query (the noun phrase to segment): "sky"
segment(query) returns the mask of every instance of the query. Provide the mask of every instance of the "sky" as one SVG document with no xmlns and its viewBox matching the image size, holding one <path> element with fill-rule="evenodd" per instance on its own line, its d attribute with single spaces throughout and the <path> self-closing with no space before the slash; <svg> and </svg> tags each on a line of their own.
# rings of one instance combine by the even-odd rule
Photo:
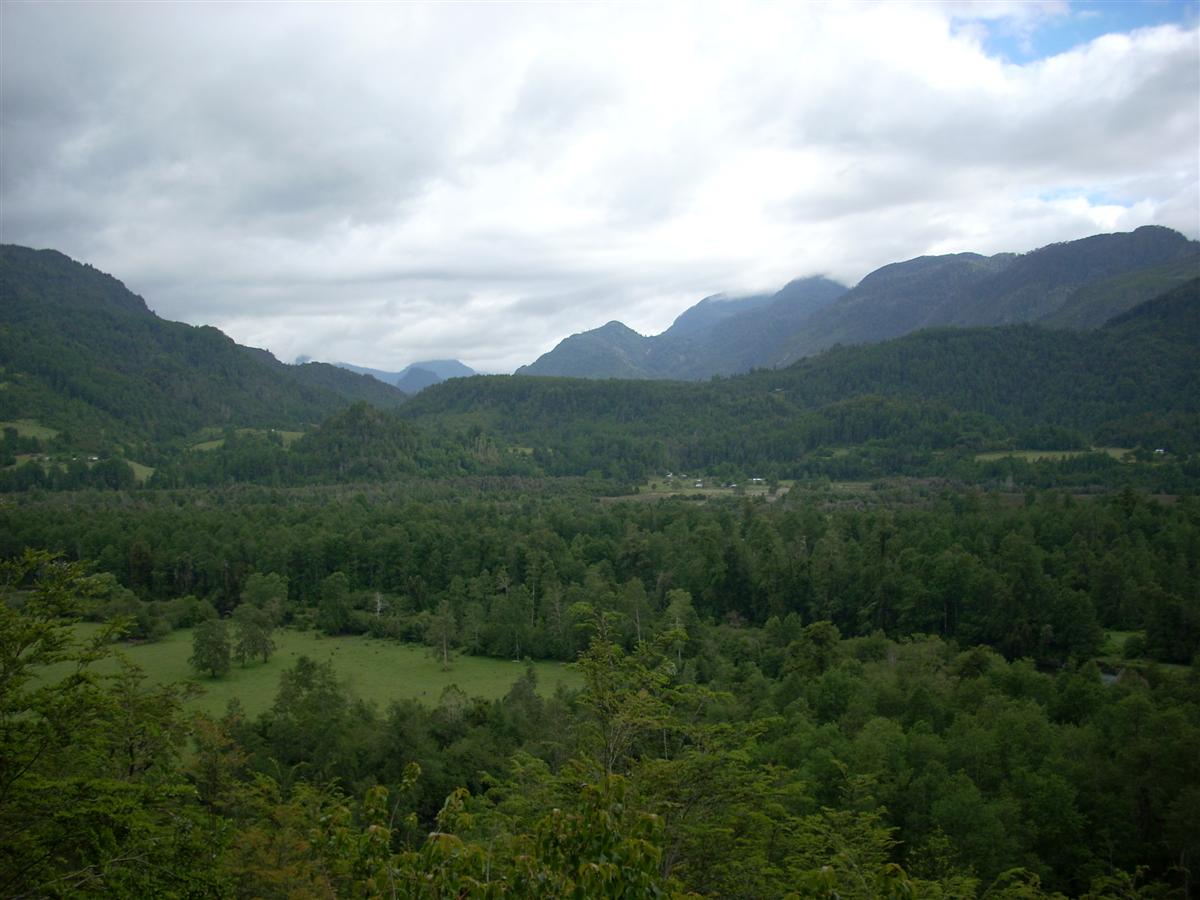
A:
<svg viewBox="0 0 1200 900">
<path fill-rule="evenodd" d="M 681 311 L 708 295 L 774 291 L 793 278 L 822 274 L 851 285 L 882 264 L 930 253 L 1023 251 L 1059 241 L 1157 223 L 1200 238 L 1200 2 L 671 3 L 30 3 L 0 0 L 0 242 L 56 249 L 118 277 L 163 318 L 217 326 L 241 343 L 267 348 L 285 362 L 302 355 L 396 371 L 413 361 L 455 357 L 483 372 L 506 372 L 532 361 L 566 336 L 617 319 L 646 335 L 662 332 Z"/>
</svg>

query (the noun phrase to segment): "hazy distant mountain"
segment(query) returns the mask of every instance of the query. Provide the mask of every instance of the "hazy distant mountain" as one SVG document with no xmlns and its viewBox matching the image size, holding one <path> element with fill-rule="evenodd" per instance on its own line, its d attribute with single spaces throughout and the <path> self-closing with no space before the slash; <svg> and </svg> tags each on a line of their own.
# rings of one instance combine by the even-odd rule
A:
<svg viewBox="0 0 1200 900">
<path fill-rule="evenodd" d="M 333 364 L 358 374 L 369 375 L 378 380 L 394 386 L 407 394 L 414 394 L 427 387 L 450 378 L 459 377 L 468 377 L 478 373 L 455 358 L 414 362 L 398 372 L 391 372 L 340 362 Z"/>
<path fill-rule="evenodd" d="M 1089 284 L 1075 291 L 1057 310 L 1040 320 L 1040 324 L 1052 327 L 1087 329 L 1100 327 L 1115 316 L 1195 278 L 1200 267 L 1194 252 L 1174 262 L 1145 269 L 1141 269 Z"/>
<path fill-rule="evenodd" d="M 784 365 L 835 345 L 876 342 L 933 326 L 965 327 L 1035 322 L 1054 327 L 1085 329 L 1100 327 L 1107 319 L 1200 274 L 1200 244 L 1166 228 L 1148 225 L 1130 233 L 1097 235 L 1077 241 L 1050 245 L 1025 254 L 1005 253 L 990 256 L 968 253 L 926 257 L 890 264 L 868 274 L 852 291 L 823 277 L 795 280 L 776 294 L 734 298 L 718 295 L 704 299 L 680 315 L 669 329 L 657 336 L 643 337 L 617 321 L 570 337 L 516 374 L 695 380 Z"/>
<path fill-rule="evenodd" d="M 705 298 L 679 315 L 668 329 L 661 335 L 681 339 L 709 333 L 718 324 L 738 315 L 756 310 L 770 303 L 773 295 L 768 294 L 743 297 L 731 297 L 721 294 Z"/>
<path fill-rule="evenodd" d="M 821 277 L 793 281 L 777 293 L 735 298 L 718 295 L 708 297 L 679 315 L 669 329 L 656 336 L 645 337 L 615 321 L 593 330 L 573 335 L 531 364 L 517 370 L 517 374 L 560 375 L 594 378 L 642 378 L 694 380 L 746 371 L 763 364 L 782 348 L 781 341 L 791 335 L 811 314 L 839 298 L 847 289 L 842 285 Z"/>
<path fill-rule="evenodd" d="M 660 353 L 674 357 L 671 366 L 675 377 L 700 380 L 716 375 L 737 374 L 766 365 L 782 348 L 786 340 L 806 323 L 811 316 L 839 299 L 848 290 L 845 286 L 821 276 L 792 281 L 776 294 L 764 298 L 760 306 L 757 298 L 747 298 L 755 305 L 717 322 L 707 331 L 684 341 L 670 338 L 673 328 L 663 335 L 668 338 Z"/>
<path fill-rule="evenodd" d="M 394 388 L 326 364 L 284 365 L 265 350 L 240 346 L 217 329 L 162 320 L 118 280 L 55 251 L 3 245 L 0 254 L 0 420 L 31 419 L 102 446 L 120 440 L 182 436 L 204 426 L 294 427 L 319 420 L 359 400 L 382 406 L 398 406 L 405 398 Z"/>
<path fill-rule="evenodd" d="M 961 327 L 1036 322 L 1063 327 L 1091 328 L 1200 272 L 1200 244 L 1170 229 L 1148 225 L 1130 233 L 1105 234 L 1047 246 L 1025 254 L 1004 253 L 989 257 L 968 253 L 920 258 L 892 264 L 872 272 L 836 302 L 812 315 L 770 362 L 781 366 L 837 344 L 872 343 L 927 327 L 947 325 Z"/>
<path fill-rule="evenodd" d="M 428 387 L 445 380 L 432 371 L 421 367 L 409 366 L 404 372 L 394 383 L 397 388 L 408 394 L 415 394 Z"/>
</svg>

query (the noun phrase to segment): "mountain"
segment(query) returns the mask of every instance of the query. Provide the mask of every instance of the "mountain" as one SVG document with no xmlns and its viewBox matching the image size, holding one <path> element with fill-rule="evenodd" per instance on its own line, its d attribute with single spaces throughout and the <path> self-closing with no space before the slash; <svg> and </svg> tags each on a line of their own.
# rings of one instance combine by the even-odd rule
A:
<svg viewBox="0 0 1200 900">
<path fill-rule="evenodd" d="M 816 277 L 793 281 L 776 293 L 735 298 L 718 295 L 707 297 L 680 315 L 668 329 L 658 336 L 643 336 L 615 320 L 597 329 L 570 336 L 533 363 L 517 370 L 518 375 L 556 375 L 595 378 L 632 378 L 697 380 L 747 371 L 761 364 L 781 348 L 781 341 L 794 332 L 807 318 L 845 293 L 846 287 L 824 278 Z"/>
<path fill-rule="evenodd" d="M 517 369 L 516 374 L 569 376 L 591 378 L 628 378 L 632 379 L 666 377 L 657 371 L 652 360 L 653 338 L 645 337 L 617 321 L 611 321 L 599 328 L 572 335 L 560 342 L 554 349 L 531 364 Z"/>
<path fill-rule="evenodd" d="M 514 445 L 531 448 L 535 459 L 556 475 L 600 470 L 640 477 L 648 471 L 728 465 L 799 474 L 803 460 L 824 448 L 876 444 L 896 467 L 914 453 L 1050 439 L 1071 445 L 1172 446 L 1188 453 L 1200 449 L 1200 279 L 1195 278 L 1093 330 L 1058 330 L 1027 324 L 966 328 L 939 327 L 874 344 L 838 347 L 779 370 L 760 370 L 718 381 L 693 383 L 495 376 L 458 380 L 431 388 L 396 412 L 402 417 L 437 423 L 443 429 L 481 428 Z"/>
<path fill-rule="evenodd" d="M 1115 315 L 1200 274 L 1200 244 L 1164 227 L 1146 226 L 1129 233 L 1105 234 L 1047 246 L 1025 254 L 1003 253 L 990 256 L 966 253 L 922 257 L 883 266 L 850 289 L 822 277 L 794 281 L 775 294 L 735 298 L 715 294 L 685 311 L 661 335 L 645 337 L 616 322 L 568 338 L 516 374 L 584 377 L 696 380 L 782 366 L 836 345 L 876 342 L 934 326 L 968 327 L 1032 322 L 1068 329 L 1096 328 Z"/>
<path fill-rule="evenodd" d="M 673 368 L 676 377 L 700 380 L 716 375 L 738 374 L 761 366 L 780 351 L 785 340 L 803 326 L 812 315 L 836 301 L 846 293 L 846 287 L 822 276 L 793 281 L 759 305 L 755 305 L 723 320 L 703 334 L 686 342 L 674 341 L 663 349 L 675 357 Z"/>
<path fill-rule="evenodd" d="M 360 374 L 367 375 L 398 388 L 406 394 L 415 394 L 427 387 L 450 378 L 461 377 L 470 377 L 478 373 L 455 358 L 448 360 L 432 360 L 413 363 L 398 372 L 391 372 L 359 366 L 342 362 L 333 364 L 339 367 Z"/>
<path fill-rule="evenodd" d="M 117 279 L 55 251 L 0 245 L 0 420 L 29 419 L 70 434 L 73 439 L 104 447 L 118 441 L 179 438 L 205 426 L 296 427 L 322 419 L 358 400 L 391 408 L 404 401 L 402 393 L 377 381 L 324 364 L 284 365 L 264 350 L 241 346 L 215 328 L 172 322 L 158 317 Z"/>
<path fill-rule="evenodd" d="M 405 369 L 403 374 L 397 378 L 394 384 L 397 388 L 407 394 L 415 394 L 428 387 L 441 382 L 443 379 L 437 373 L 421 367 L 411 366 Z"/>
<path fill-rule="evenodd" d="M 1052 327 L 1083 329 L 1100 327 L 1115 316 L 1185 283 L 1197 275 L 1198 265 L 1196 257 L 1191 255 L 1163 265 L 1137 270 L 1090 284 L 1078 289 L 1054 312 L 1041 319 L 1038 323 Z"/>
<path fill-rule="evenodd" d="M 1130 233 L 1096 235 L 1076 241 L 1053 244 L 1025 254 L 1004 253 L 989 257 L 968 253 L 919 258 L 886 266 L 871 273 L 838 301 L 813 314 L 770 361 L 782 366 L 835 345 L 880 341 L 932 326 L 966 327 L 1031 322 L 1074 328 L 1097 327 L 1110 317 L 1200 272 L 1200 244 L 1168 228 L 1145 226 Z"/>
<path fill-rule="evenodd" d="M 677 339 L 682 339 L 709 334 L 715 326 L 733 317 L 756 310 L 770 303 L 772 296 L 767 294 L 742 297 L 731 297 L 721 294 L 705 298 L 679 315 L 662 336 Z"/>
</svg>

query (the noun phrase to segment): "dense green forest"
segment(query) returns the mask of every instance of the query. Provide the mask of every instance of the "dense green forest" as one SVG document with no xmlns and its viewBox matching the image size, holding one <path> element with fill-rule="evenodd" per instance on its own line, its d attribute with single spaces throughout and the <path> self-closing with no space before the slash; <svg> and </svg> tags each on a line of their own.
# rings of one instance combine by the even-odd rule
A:
<svg viewBox="0 0 1200 900">
<path fill-rule="evenodd" d="M 1195 895 L 1200 794 L 1200 282 L 1191 281 L 1086 333 L 1024 327 L 927 331 L 873 346 L 839 348 L 791 367 L 697 384 L 497 376 L 451 380 L 395 408 L 321 368 L 280 366 L 203 329 L 165 330 L 127 290 L 39 255 L 40 278 L 68 277 L 80 327 L 21 331 L 38 291 L 8 282 L 0 480 L 0 888 L 4 896 L 484 897 L 1157 898 Z M 250 715 L 235 702 L 217 719 L 192 712 L 188 697 L 230 670 L 265 664 L 280 629 L 425 644 L 452 679 L 456 656 L 571 662 L 581 689 L 542 692 L 532 667 L 497 701 L 469 697 L 452 684 L 433 702 L 366 703 L 323 658 L 300 657 L 286 667 L 270 709 Z M 191 633 L 194 683 L 163 685 L 118 656 L 126 642 L 157 642 L 177 628 Z M 152 369 L 162 389 L 141 391 Z M 127 369 L 104 361 L 129 352 Z"/>
<path fill-rule="evenodd" d="M 215 328 L 191 326 L 158 318 L 118 280 L 53 251 L 1 245 L 0 260 L 0 420 L 32 418 L 63 433 L 60 446 L 98 451 L 128 446 L 136 454 L 145 455 L 147 442 L 156 444 L 182 437 L 204 426 L 292 427 L 317 421 L 357 400 L 390 407 L 402 403 L 404 395 L 379 381 L 320 363 L 286 367 L 267 352 L 241 346 Z"/>
<path fill-rule="evenodd" d="M 880 344 L 838 349 L 791 366 L 702 384 L 536 378 L 480 378 L 456 380 L 426 391 L 399 411 L 410 419 L 478 425 L 517 444 L 544 449 L 549 471 L 574 474 L 600 456 L 624 461 L 640 475 L 644 468 L 704 468 L 726 463 L 761 469 L 778 468 L 782 477 L 806 471 L 804 455 L 819 448 L 878 443 L 902 457 L 963 448 L 973 450 L 1014 445 L 1050 449 L 1089 445 L 1144 446 L 1186 454 L 1200 446 L 1200 280 L 1192 280 L 1095 332 L 1059 332 L 1031 327 L 929 330 Z"/>
<path fill-rule="evenodd" d="M 290 489 L 240 488 L 15 495 L 0 511 L 1 554 L 19 561 L 26 545 L 63 552 L 66 560 L 8 563 L 5 622 L 7 754 L 37 722 L 46 751 L 0 797 L 10 894 L 177 892 L 185 879 L 202 895 L 284 896 L 359 893 L 414 896 L 656 896 L 688 891 L 715 896 L 993 896 L 1168 896 L 1181 890 L 1195 852 L 1200 629 L 1200 511 L 1193 496 L 1158 500 L 1128 489 L 1108 494 L 966 492 L 914 481 L 858 495 L 827 485 L 796 486 L 774 499 L 606 501 L 589 481 L 481 477 Z M 23 670 L 31 651 L 59 654 L 64 610 L 40 613 L 41 581 L 88 596 L 75 615 L 120 622 L 137 640 L 258 609 L 273 625 L 449 644 L 454 652 L 577 660 L 586 681 L 581 693 L 539 697 L 528 677 L 499 702 L 474 701 L 450 689 L 433 708 L 407 700 L 382 710 L 363 704 L 317 660 L 302 659 L 285 675 L 272 709 L 250 720 L 233 707 L 220 722 L 184 718 L 177 690 L 143 683 L 135 670 L 110 678 L 72 676 L 48 691 Z M 76 815 L 24 824 L 43 794 L 66 786 L 93 800 Z M 89 727 L 65 736 L 53 722 L 86 708 Z M 1115 658 L 1103 657 L 1104 628 L 1130 635 Z M 126 862 L 154 846 L 162 867 L 145 871 Z M 114 720 L 137 736 L 114 746 Z M 199 845 L 211 862 L 194 872 Z"/>
<path fill-rule="evenodd" d="M 840 498 L 833 490 L 795 488 L 780 498 L 704 503 L 680 500 L 610 503 L 587 495 L 587 484 L 477 479 L 318 489 L 110 493 L 28 496 L 0 508 L 0 555 L 15 556 L 26 546 L 52 548 L 111 573 L 122 587 L 110 612 L 134 615 L 150 633 L 202 599 L 222 615 L 233 612 L 255 572 L 284 578 L 283 621 L 312 621 L 319 612 L 338 623 L 331 632 L 356 631 L 418 640 L 443 600 L 466 630 L 470 652 L 571 660 L 582 647 L 576 620 L 595 608 L 621 614 L 620 641 L 628 648 L 644 636 L 639 623 L 659 618 L 675 598 L 703 621 L 762 625 L 773 617 L 831 621 L 845 635 L 928 633 L 1055 665 L 1093 658 L 1100 648 L 1100 629 L 1145 629 L 1150 657 L 1186 665 L 1200 649 L 1200 625 L 1192 602 L 1200 593 L 1200 514 L 1193 496 L 1159 502 L 1130 490 L 1098 497 L 1048 491 L 1014 495 L 909 487 L 893 496 Z"/>
</svg>

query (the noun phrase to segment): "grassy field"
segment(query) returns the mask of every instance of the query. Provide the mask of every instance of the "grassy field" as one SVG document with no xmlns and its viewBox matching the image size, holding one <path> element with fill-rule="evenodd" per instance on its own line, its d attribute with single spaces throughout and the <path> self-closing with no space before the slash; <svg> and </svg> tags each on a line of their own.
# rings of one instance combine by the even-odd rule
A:
<svg viewBox="0 0 1200 900">
<path fill-rule="evenodd" d="M 140 483 L 144 483 L 154 473 L 155 468 L 141 464 L 131 460 L 126 460 L 127 464 L 133 469 L 136 480 Z"/>
<path fill-rule="evenodd" d="M 220 448 L 224 443 L 224 437 L 212 437 L 212 435 L 220 433 L 218 429 L 209 428 L 203 430 L 200 434 L 200 439 L 192 443 L 188 449 L 206 451 Z M 281 438 L 284 448 L 288 448 L 298 439 L 303 436 L 303 432 L 297 431 L 277 431 Z M 243 434 L 257 434 L 262 435 L 268 433 L 268 429 L 239 428 L 236 433 Z"/>
<path fill-rule="evenodd" d="M 55 429 L 44 426 L 33 420 L 25 419 L 0 421 L 0 429 L 8 427 L 14 428 L 20 436 L 36 438 L 42 440 L 47 440 L 56 436 L 59 432 Z"/>
<path fill-rule="evenodd" d="M 748 483 L 733 487 L 727 487 L 702 479 L 702 487 L 695 487 L 697 479 L 691 478 L 675 478 L 670 480 L 660 477 L 655 477 L 640 485 L 636 493 L 613 498 L 623 500 L 633 499 L 650 500 L 673 496 L 691 498 L 700 495 L 706 497 L 746 496 L 750 497 L 763 496 L 773 499 L 786 493 L 792 486 L 792 481 L 781 481 L 773 496 L 765 483 Z"/>
<path fill-rule="evenodd" d="M 137 483 L 145 483 L 154 472 L 155 468 L 127 459 L 125 461 L 133 471 Z M 16 454 L 13 468 L 22 465 L 31 460 L 37 460 L 41 459 L 41 454 Z M 43 463 L 43 469 L 48 469 L 55 462 Z M 64 461 L 66 456 L 53 458 L 59 462 Z M 88 468 L 95 464 L 88 461 Z"/>
<path fill-rule="evenodd" d="M 1129 452 L 1129 448 L 1107 447 L 1098 447 L 1090 450 L 1075 450 L 1057 451 L 1035 450 L 1007 450 L 979 453 L 975 455 L 976 461 L 993 461 L 1010 457 L 1021 459 L 1028 462 L 1043 460 L 1055 461 L 1097 452 L 1104 453 L 1116 459 L 1120 460 Z"/>
<path fill-rule="evenodd" d="M 1132 631 L 1127 631 L 1105 630 L 1105 642 L 1101 649 L 1101 655 L 1109 657 L 1119 658 L 1123 652 L 1126 639 L 1135 634 L 1143 634 L 1142 632 Z"/>
<path fill-rule="evenodd" d="M 1152 666 L 1160 670 L 1181 674 L 1189 672 L 1189 666 L 1174 663 L 1156 662 L 1146 657 L 1128 659 L 1124 657 L 1125 640 L 1134 635 L 1145 637 L 1145 633 L 1140 631 L 1128 631 L 1106 630 L 1104 643 L 1099 654 L 1094 660 L 1103 668 L 1110 671 L 1118 671 L 1124 668 L 1130 668 L 1136 670 Z"/>
<path fill-rule="evenodd" d="M 394 700 L 412 698 L 434 705 L 447 685 L 455 684 L 468 695 L 491 699 L 503 696 L 525 670 L 525 663 L 464 655 L 453 660 L 449 671 L 442 671 L 440 663 L 429 655 L 424 647 L 358 636 L 330 638 L 307 632 L 280 630 L 276 634 L 277 651 L 266 664 L 234 665 L 227 676 L 217 679 L 200 676 L 188 664 L 191 648 L 191 629 L 180 629 L 157 643 L 118 646 L 123 654 L 146 671 L 149 678 L 159 684 L 194 680 L 205 692 L 192 702 L 191 707 L 220 715 L 231 698 L 237 697 L 248 714 L 256 715 L 271 706 L 277 691 L 280 673 L 304 654 L 317 661 L 329 660 L 358 696 L 376 703 L 381 709 Z M 539 692 L 551 695 L 560 683 L 571 689 L 581 685 L 579 674 L 561 663 L 535 662 Z M 100 626 L 85 624 L 78 626 L 82 634 L 93 633 Z"/>
</svg>

